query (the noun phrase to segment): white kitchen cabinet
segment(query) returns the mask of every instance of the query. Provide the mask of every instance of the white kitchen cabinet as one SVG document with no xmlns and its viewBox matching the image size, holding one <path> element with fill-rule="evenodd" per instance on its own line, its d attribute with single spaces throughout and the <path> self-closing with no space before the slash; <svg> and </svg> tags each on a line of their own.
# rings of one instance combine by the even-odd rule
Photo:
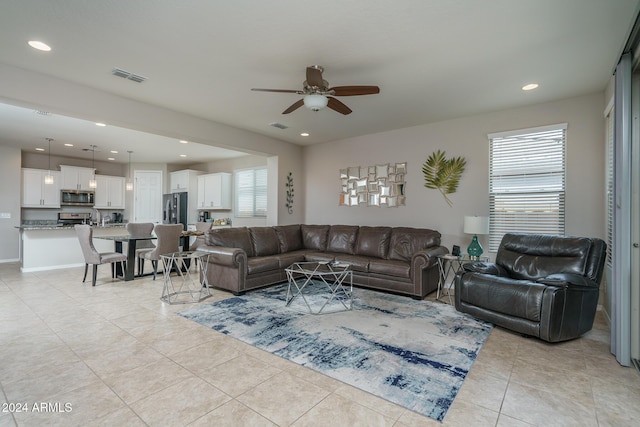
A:
<svg viewBox="0 0 640 427">
<path fill-rule="evenodd" d="M 198 176 L 198 209 L 231 209 L 231 174 L 227 173 L 214 173 Z"/>
<path fill-rule="evenodd" d="M 125 177 L 99 175 L 95 175 L 96 182 L 94 207 L 97 209 L 125 209 Z"/>
<path fill-rule="evenodd" d="M 75 166 L 60 165 L 62 180 L 60 188 L 67 190 L 94 190 L 88 186 L 90 181 L 93 177 L 95 172 L 94 168 L 77 167 Z"/>
<path fill-rule="evenodd" d="M 54 179 L 54 184 L 44 184 L 44 178 L 49 172 L 48 170 L 34 169 L 26 168 L 22 170 L 22 207 L 47 208 L 60 208 L 60 190 L 61 174 L 57 171 L 50 172 Z"/>
<path fill-rule="evenodd" d="M 191 170 L 186 170 L 175 171 L 170 173 L 170 188 L 172 193 L 179 192 L 188 192 L 193 191 L 195 196 L 197 185 L 197 176 L 201 174 L 201 171 Z"/>
</svg>

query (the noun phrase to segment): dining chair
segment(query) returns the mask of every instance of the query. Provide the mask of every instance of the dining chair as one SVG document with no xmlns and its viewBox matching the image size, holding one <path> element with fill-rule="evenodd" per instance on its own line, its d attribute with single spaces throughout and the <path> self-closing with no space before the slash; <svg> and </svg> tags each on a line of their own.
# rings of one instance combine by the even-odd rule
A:
<svg viewBox="0 0 640 427">
<path fill-rule="evenodd" d="M 154 228 L 154 224 L 149 222 L 149 223 L 126 223 L 126 229 L 129 234 L 133 236 L 151 236 L 153 232 Z M 140 275 L 142 271 L 142 263 L 144 262 L 140 255 L 144 252 L 146 252 L 156 247 L 156 245 L 150 240 L 139 240 L 136 245 L 135 257 L 137 261 L 137 266 L 138 274 Z"/>
<path fill-rule="evenodd" d="M 154 269 L 153 278 L 155 280 L 157 275 L 158 263 L 161 255 L 167 254 L 180 251 L 180 240 L 183 229 L 183 224 L 158 224 L 154 226 L 154 231 L 157 237 L 157 244 L 155 248 L 146 250 L 141 252 L 140 255 L 142 262 L 139 272 L 143 274 L 145 260 L 150 260 Z"/>
<path fill-rule="evenodd" d="M 97 266 L 103 264 L 111 263 L 112 278 L 115 278 L 115 263 L 120 261 L 123 273 L 125 269 L 126 255 L 118 252 L 98 252 L 93 245 L 93 229 L 90 225 L 76 224 L 74 227 L 82 250 L 85 262 L 85 266 L 83 280 L 83 284 L 86 279 L 89 264 L 93 265 L 92 276 L 92 286 L 96 286 L 97 272 Z"/>
</svg>

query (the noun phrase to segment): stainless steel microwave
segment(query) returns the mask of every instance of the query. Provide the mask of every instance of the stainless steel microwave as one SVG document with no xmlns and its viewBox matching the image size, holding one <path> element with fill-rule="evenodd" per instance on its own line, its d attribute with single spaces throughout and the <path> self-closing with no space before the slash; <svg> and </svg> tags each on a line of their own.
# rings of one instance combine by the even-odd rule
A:
<svg viewBox="0 0 640 427">
<path fill-rule="evenodd" d="M 61 195 L 60 204 L 66 206 L 94 206 L 95 195 L 93 191 L 83 190 L 61 190 Z"/>
</svg>

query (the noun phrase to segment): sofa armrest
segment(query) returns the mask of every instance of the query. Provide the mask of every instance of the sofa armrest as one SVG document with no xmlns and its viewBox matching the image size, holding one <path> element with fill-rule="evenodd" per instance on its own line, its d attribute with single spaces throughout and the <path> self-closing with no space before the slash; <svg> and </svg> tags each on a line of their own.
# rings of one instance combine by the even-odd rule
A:
<svg viewBox="0 0 640 427">
<path fill-rule="evenodd" d="M 478 273 L 487 274 L 499 277 L 510 277 L 506 269 L 495 263 L 478 261 L 475 261 L 462 264 L 463 272 L 471 272 Z"/>
<path fill-rule="evenodd" d="M 421 250 L 413 254 L 412 259 L 412 265 L 416 265 L 416 258 L 421 258 L 424 260 L 419 264 L 423 264 L 423 268 L 429 268 L 437 263 L 437 257 L 440 255 L 444 255 L 449 253 L 448 249 L 443 246 L 434 246 Z"/>
<path fill-rule="evenodd" d="M 208 262 L 210 263 L 237 268 L 241 265 L 246 265 L 247 255 L 245 251 L 239 248 L 204 245 L 198 248 L 198 251 L 205 252 L 209 254 Z"/>
<path fill-rule="evenodd" d="M 586 277 L 577 274 L 567 273 L 562 273 L 558 274 L 553 274 L 543 278 L 537 279 L 535 282 L 551 286 L 575 288 L 575 289 L 584 288 L 599 288 L 598 284 L 594 282 Z"/>
</svg>

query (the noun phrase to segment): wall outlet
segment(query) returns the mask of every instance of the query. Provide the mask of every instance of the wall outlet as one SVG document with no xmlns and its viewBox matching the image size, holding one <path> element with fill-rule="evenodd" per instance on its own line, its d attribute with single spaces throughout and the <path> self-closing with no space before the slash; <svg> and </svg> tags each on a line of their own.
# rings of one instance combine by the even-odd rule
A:
<svg viewBox="0 0 640 427">
<path fill-rule="evenodd" d="M 11 213 L 9 212 L 0 212 L 0 219 L 10 219 L 11 217 Z"/>
</svg>

